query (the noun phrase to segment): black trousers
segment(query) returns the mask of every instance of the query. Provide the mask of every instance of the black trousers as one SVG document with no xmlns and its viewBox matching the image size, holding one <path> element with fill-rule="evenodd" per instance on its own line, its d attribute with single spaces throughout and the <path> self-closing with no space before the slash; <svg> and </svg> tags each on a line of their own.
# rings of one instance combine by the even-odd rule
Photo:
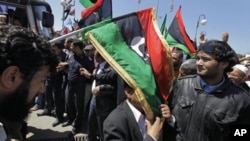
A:
<svg viewBox="0 0 250 141">
<path fill-rule="evenodd" d="M 81 130 L 83 120 L 84 108 L 84 104 L 85 86 L 84 82 L 71 83 L 69 80 L 66 90 L 66 96 L 65 100 L 67 115 L 70 122 L 72 122 L 73 130 Z"/>
</svg>

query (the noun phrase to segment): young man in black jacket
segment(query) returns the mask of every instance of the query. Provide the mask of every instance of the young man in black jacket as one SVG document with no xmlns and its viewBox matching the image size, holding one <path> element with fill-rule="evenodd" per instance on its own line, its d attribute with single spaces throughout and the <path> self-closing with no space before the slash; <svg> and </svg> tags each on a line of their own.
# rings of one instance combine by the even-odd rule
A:
<svg viewBox="0 0 250 141">
<path fill-rule="evenodd" d="M 170 125 L 168 129 L 172 127 L 177 133 L 173 140 L 196 141 L 228 141 L 230 136 L 230 128 L 234 125 L 250 125 L 250 95 L 240 87 L 236 85 L 227 77 L 227 73 L 231 71 L 232 67 L 238 62 L 234 50 L 225 42 L 214 40 L 210 40 L 200 46 L 196 56 L 197 75 L 191 75 L 179 78 L 176 82 L 172 90 L 169 101 L 169 105 L 172 113 Z M 169 132 L 167 132 L 163 135 L 166 136 L 166 140 L 170 140 Z"/>
</svg>

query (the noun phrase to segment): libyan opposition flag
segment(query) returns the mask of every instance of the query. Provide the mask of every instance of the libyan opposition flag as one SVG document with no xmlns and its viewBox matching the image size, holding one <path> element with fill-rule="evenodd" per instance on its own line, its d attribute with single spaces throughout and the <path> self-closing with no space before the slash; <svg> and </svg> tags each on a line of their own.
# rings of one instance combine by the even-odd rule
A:
<svg viewBox="0 0 250 141">
<path fill-rule="evenodd" d="M 181 10 L 181 6 L 180 6 L 170 26 L 168 30 L 167 38 L 166 39 L 170 47 L 176 47 L 182 49 L 186 54 L 193 55 L 196 53 L 196 50 L 193 43 L 192 42 L 185 29 L 185 27 L 182 19 Z"/>
<path fill-rule="evenodd" d="M 81 19 L 78 24 L 81 28 L 84 27 L 94 24 L 103 20 L 112 18 L 112 0 L 96 0 L 96 2 L 91 6 L 87 8 L 82 10 L 81 13 Z"/>
<path fill-rule="evenodd" d="M 142 106 L 149 120 L 153 119 L 154 115 L 159 116 L 160 114 L 159 105 L 167 100 L 174 76 L 172 64 L 172 58 L 167 43 L 161 34 L 156 22 L 154 14 L 154 9 L 150 8 L 106 21 L 101 22 L 86 29 L 87 33 L 86 35 L 90 41 L 105 59 L 135 91 L 136 95 Z"/>
<path fill-rule="evenodd" d="M 166 25 L 167 15 L 167 13 L 164 17 L 162 24 L 160 28 L 161 34 L 164 35 L 165 35 L 166 29 Z"/>
</svg>

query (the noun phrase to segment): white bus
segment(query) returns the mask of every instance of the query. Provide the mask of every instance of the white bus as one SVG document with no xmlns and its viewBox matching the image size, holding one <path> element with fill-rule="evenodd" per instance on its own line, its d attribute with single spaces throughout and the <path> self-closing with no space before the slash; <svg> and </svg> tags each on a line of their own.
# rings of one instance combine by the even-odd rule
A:
<svg viewBox="0 0 250 141">
<path fill-rule="evenodd" d="M 52 38 L 54 33 L 53 30 L 54 21 L 54 17 L 52 13 L 52 10 L 49 4 L 43 0 L 0 0 L 0 15 L 5 15 L 6 17 L 6 24 L 14 24 L 14 21 L 18 20 L 19 21 L 21 26 L 26 27 L 31 29 L 38 34 L 46 36 L 50 38 Z"/>
</svg>

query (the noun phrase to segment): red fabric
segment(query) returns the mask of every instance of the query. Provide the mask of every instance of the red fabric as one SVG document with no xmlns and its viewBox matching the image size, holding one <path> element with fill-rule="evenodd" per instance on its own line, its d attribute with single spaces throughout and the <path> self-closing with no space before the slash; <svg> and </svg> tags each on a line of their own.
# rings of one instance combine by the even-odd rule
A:
<svg viewBox="0 0 250 141">
<path fill-rule="evenodd" d="M 103 0 L 98 0 L 94 5 L 88 8 L 81 11 L 81 15 L 82 19 L 84 19 L 91 15 L 91 14 L 97 10 L 97 8 L 99 8 L 102 4 Z"/>
<path fill-rule="evenodd" d="M 196 51 L 186 32 L 184 24 L 182 19 L 181 10 L 181 6 L 180 6 L 175 16 L 176 20 L 177 19 L 180 31 L 181 34 L 184 39 L 185 43 L 189 50 L 191 54 L 195 54 L 196 52 Z"/>
<path fill-rule="evenodd" d="M 148 9 L 148 12 L 151 12 L 151 14 L 146 14 L 142 12 L 137 12 L 138 17 L 140 21 L 142 27 L 145 33 L 146 39 L 146 44 L 150 58 L 150 59 L 154 74 L 157 85 L 160 92 L 160 95 L 163 99 L 165 101 L 167 100 L 172 84 L 173 78 L 174 80 L 174 75 L 172 59 L 171 54 L 168 48 L 167 49 L 167 44 L 163 38 L 161 39 L 159 35 L 160 31 L 157 34 L 153 21 L 153 14 L 154 10 L 152 9 Z"/>
</svg>

